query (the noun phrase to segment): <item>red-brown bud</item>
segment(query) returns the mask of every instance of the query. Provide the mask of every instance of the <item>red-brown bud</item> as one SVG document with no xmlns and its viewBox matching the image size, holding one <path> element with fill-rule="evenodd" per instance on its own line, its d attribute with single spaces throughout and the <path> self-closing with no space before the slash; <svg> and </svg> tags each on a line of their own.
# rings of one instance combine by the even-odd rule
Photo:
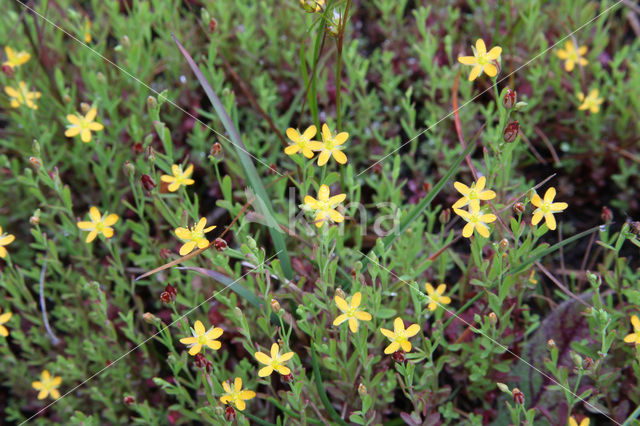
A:
<svg viewBox="0 0 640 426">
<path fill-rule="evenodd" d="M 523 203 L 522 202 L 518 202 L 514 204 L 513 209 L 516 214 L 523 214 L 525 210 L 525 207 Z"/>
<path fill-rule="evenodd" d="M 513 398 L 513 400 L 516 404 L 523 405 L 525 401 L 525 397 L 523 393 L 517 388 L 514 388 L 512 392 Z"/>
<path fill-rule="evenodd" d="M 4 65 L 2 65 L 2 71 L 7 77 L 12 78 L 14 75 L 14 71 L 12 67 L 10 65 L 6 64 Z"/>
<path fill-rule="evenodd" d="M 220 155 L 222 151 L 222 147 L 220 143 L 217 142 L 213 144 L 210 150 L 210 155 L 216 157 Z"/>
<path fill-rule="evenodd" d="M 205 368 L 206 366 L 207 360 L 205 356 L 201 353 L 199 353 L 194 356 L 194 361 L 195 365 L 199 368 Z"/>
<path fill-rule="evenodd" d="M 601 214 L 601 218 L 605 223 L 609 223 L 611 222 L 613 218 L 613 214 L 612 210 L 607 207 L 608 206 L 604 206 L 603 205 Z"/>
<path fill-rule="evenodd" d="M 169 249 L 165 248 L 161 248 L 159 252 L 161 258 L 166 259 L 167 259 L 171 256 L 171 252 Z"/>
<path fill-rule="evenodd" d="M 400 363 L 401 363 L 405 362 L 406 358 L 405 352 L 403 351 L 397 351 L 392 354 L 392 358 L 395 362 Z"/>
<path fill-rule="evenodd" d="M 372 169 L 374 173 L 379 174 L 382 172 L 382 165 L 378 162 L 373 165 Z"/>
<path fill-rule="evenodd" d="M 217 250 L 220 252 L 224 251 L 227 247 L 227 244 L 225 240 L 221 238 L 216 238 L 213 244 L 216 250 Z"/>
<path fill-rule="evenodd" d="M 211 18 L 209 22 L 209 29 L 211 33 L 215 32 L 215 31 L 217 28 L 218 24 L 216 19 L 215 18 Z"/>
<path fill-rule="evenodd" d="M 143 144 L 139 142 L 133 144 L 132 149 L 136 154 L 141 154 L 144 150 Z"/>
<path fill-rule="evenodd" d="M 229 406 L 228 405 L 225 409 L 225 418 L 228 422 L 232 422 L 236 420 L 237 415 L 233 407 Z"/>
<path fill-rule="evenodd" d="M 517 93 L 513 90 L 509 88 L 507 88 L 503 99 L 503 105 L 506 109 L 510 109 L 514 107 L 517 101 Z"/>
<path fill-rule="evenodd" d="M 133 396 L 129 395 L 128 395 L 123 398 L 123 402 L 124 404 L 129 406 L 135 403 L 135 399 Z"/>
<path fill-rule="evenodd" d="M 287 383 L 291 383 L 294 379 L 294 378 L 293 374 L 290 373 L 286 375 L 281 375 L 280 377 L 282 381 L 282 382 Z"/>
<path fill-rule="evenodd" d="M 151 177 L 151 176 L 147 174 L 143 174 L 141 177 L 141 182 L 143 186 L 147 191 L 151 191 L 152 190 L 156 187 L 156 183 L 155 182 Z"/>
<path fill-rule="evenodd" d="M 519 129 L 520 127 L 518 121 L 511 121 L 513 122 L 509 122 L 505 128 L 503 135 L 503 138 L 505 142 L 510 143 L 515 141 L 519 133 Z"/>
</svg>

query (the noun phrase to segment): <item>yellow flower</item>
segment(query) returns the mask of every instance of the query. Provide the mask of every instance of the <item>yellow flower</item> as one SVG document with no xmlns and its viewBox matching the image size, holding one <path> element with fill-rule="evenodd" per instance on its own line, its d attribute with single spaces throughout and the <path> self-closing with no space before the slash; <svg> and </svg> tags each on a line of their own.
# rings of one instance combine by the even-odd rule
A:
<svg viewBox="0 0 640 426">
<path fill-rule="evenodd" d="M 25 51 L 16 52 L 10 46 L 5 46 L 5 52 L 8 60 L 3 63 L 3 66 L 8 66 L 12 68 L 12 69 L 16 67 L 20 66 L 27 62 L 30 58 L 30 54 Z"/>
<path fill-rule="evenodd" d="M 634 343 L 635 345 L 639 345 L 640 343 L 640 319 L 635 315 L 633 315 L 630 320 L 634 330 L 634 332 L 624 337 L 624 342 L 629 343 Z"/>
<path fill-rule="evenodd" d="M 174 192 L 178 190 L 181 185 L 191 185 L 195 183 L 194 179 L 190 179 L 194 168 L 193 164 L 189 164 L 184 172 L 181 166 L 174 164 L 171 169 L 173 176 L 169 175 L 162 175 L 160 179 L 164 182 L 169 183 L 168 189 L 170 192 Z"/>
<path fill-rule="evenodd" d="M 485 176 L 481 176 L 477 181 L 471 184 L 471 188 L 459 182 L 454 182 L 454 187 L 464 196 L 451 206 L 454 209 L 458 209 L 465 206 L 471 202 L 472 207 L 479 208 L 480 204 L 480 200 L 490 200 L 496 197 L 496 193 L 491 190 L 484 190 L 486 180 Z"/>
<path fill-rule="evenodd" d="M 214 339 L 218 338 L 223 334 L 223 330 L 218 327 L 212 327 L 208 330 L 206 330 L 202 322 L 197 320 L 191 330 L 193 335 L 192 337 L 181 338 L 180 343 L 186 344 L 190 349 L 188 353 L 193 356 L 201 352 L 202 346 L 206 346 L 214 350 L 219 350 L 221 347 L 221 342 Z"/>
<path fill-rule="evenodd" d="M 5 324 L 9 321 L 12 316 L 12 312 L 5 312 L 4 314 L 0 314 L 0 336 L 5 337 L 9 336 L 9 332 L 8 329 L 3 325 Z M 2 311 L 0 308 L 0 312 Z"/>
<path fill-rule="evenodd" d="M 198 248 L 204 248 L 208 246 L 209 242 L 204 234 L 209 232 L 216 228 L 216 226 L 212 226 L 205 228 L 207 221 L 206 217 L 202 217 L 194 227 L 187 228 L 181 227 L 175 229 L 175 233 L 185 244 L 181 247 L 179 252 L 182 257 L 193 251 L 197 245 Z"/>
<path fill-rule="evenodd" d="M 420 326 L 416 324 L 411 324 L 405 331 L 404 322 L 399 316 L 394 321 L 394 332 L 380 327 L 380 332 L 392 342 L 385 348 L 384 353 L 389 354 L 398 351 L 401 347 L 404 352 L 408 352 L 411 350 L 412 346 L 408 339 L 416 335 L 420 330 Z"/>
<path fill-rule="evenodd" d="M 300 151 L 307 158 L 311 158 L 314 156 L 314 152 L 323 148 L 323 144 L 318 141 L 310 140 L 316 135 L 317 131 L 316 126 L 312 125 L 306 129 L 302 135 L 296 129 L 288 128 L 286 132 L 288 138 L 294 143 L 285 148 L 284 153 L 290 156 L 295 154 Z"/>
<path fill-rule="evenodd" d="M 336 305 L 343 313 L 334 319 L 333 325 L 335 326 L 339 325 L 348 320 L 350 330 L 355 333 L 358 329 L 358 320 L 363 321 L 370 321 L 372 318 L 371 314 L 357 309 L 360 305 L 361 301 L 361 292 L 356 292 L 352 297 L 349 304 L 341 297 L 336 295 L 334 299 Z"/>
<path fill-rule="evenodd" d="M 40 400 L 45 399 L 49 394 L 53 399 L 57 399 L 60 397 L 60 393 L 57 389 L 61 384 L 62 378 L 58 376 L 54 377 L 51 376 L 48 370 L 43 370 L 41 374 L 41 381 L 36 381 L 32 382 L 32 386 L 34 389 L 39 391 L 37 398 Z"/>
<path fill-rule="evenodd" d="M 83 31 L 84 32 L 83 36 L 86 43 L 90 43 L 92 41 L 92 37 L 90 32 L 92 24 L 91 20 L 87 17 L 85 20 Z"/>
<path fill-rule="evenodd" d="M 283 364 L 294 356 L 294 352 L 288 352 L 281 355 L 279 353 L 279 346 L 277 343 L 273 343 L 270 352 L 271 357 L 262 352 L 256 352 L 254 356 L 258 362 L 267 365 L 259 370 L 258 375 L 261 377 L 265 377 L 271 375 L 274 370 L 283 375 L 287 375 L 291 373 L 290 369 Z"/>
<path fill-rule="evenodd" d="M 91 221 L 81 221 L 77 223 L 78 228 L 82 230 L 86 230 L 90 231 L 86 239 L 86 243 L 90 243 L 96 238 L 99 233 L 101 233 L 107 238 L 112 238 L 114 231 L 112 227 L 119 219 L 118 215 L 114 214 L 105 215 L 101 215 L 98 209 L 94 205 L 90 209 L 89 214 Z"/>
<path fill-rule="evenodd" d="M 65 136 L 70 137 L 76 137 L 79 133 L 84 144 L 90 142 L 92 138 L 91 131 L 97 132 L 103 130 L 104 126 L 98 122 L 94 121 L 97 114 L 97 108 L 94 107 L 89 110 L 85 116 L 78 114 L 70 114 L 66 117 L 69 123 L 65 132 Z"/>
<path fill-rule="evenodd" d="M 468 222 L 463 229 L 463 237 L 470 238 L 473 233 L 474 229 L 483 237 L 488 238 L 490 233 L 489 229 L 485 224 L 493 222 L 498 218 L 493 214 L 481 214 L 479 207 L 472 204 L 470 212 L 459 209 L 454 209 L 454 212 L 460 216 L 466 221 Z"/>
<path fill-rule="evenodd" d="M 452 302 L 449 296 L 443 296 L 446 289 L 446 284 L 440 284 L 435 290 L 430 283 L 426 283 L 425 286 L 429 298 L 428 307 L 429 311 L 435 311 L 439 305 L 446 305 Z"/>
<path fill-rule="evenodd" d="M 346 142 L 349 136 L 348 132 L 340 132 L 334 138 L 326 123 L 322 127 L 322 136 L 323 140 L 321 150 L 318 159 L 318 166 L 324 166 L 328 161 L 331 156 L 340 164 L 345 164 L 347 161 L 347 157 L 341 150 L 340 146 Z"/>
<path fill-rule="evenodd" d="M 556 53 L 559 58 L 565 61 L 564 67 L 567 72 L 571 72 L 574 68 L 576 63 L 582 66 L 588 64 L 587 59 L 583 57 L 587 53 L 588 49 L 585 45 L 578 48 L 576 44 L 571 40 L 567 40 L 564 49 L 559 49 Z"/>
<path fill-rule="evenodd" d="M 315 223 L 316 227 L 320 228 L 328 218 L 334 222 L 339 223 L 344 221 L 344 217 L 334 208 L 339 204 L 346 199 L 346 194 L 341 194 L 330 197 L 330 190 L 328 186 L 323 184 L 318 191 L 318 198 L 317 200 L 309 195 L 305 196 L 304 201 L 305 206 L 310 209 L 315 211 Z"/>
<path fill-rule="evenodd" d="M 254 398 L 256 395 L 254 391 L 246 390 L 242 391 L 242 380 L 240 377 L 236 377 L 234 381 L 234 387 L 233 391 L 227 381 L 223 382 L 222 385 L 226 393 L 226 394 L 221 397 L 220 400 L 223 404 L 234 404 L 238 410 L 243 411 L 246 407 L 245 401 Z"/>
<path fill-rule="evenodd" d="M 603 99 L 599 97 L 599 89 L 592 89 L 585 98 L 584 94 L 580 91 L 577 96 L 579 101 L 582 102 L 578 109 L 581 110 L 590 110 L 591 113 L 594 114 L 598 113 L 600 109 L 600 105 L 603 103 Z"/>
<path fill-rule="evenodd" d="M 38 105 L 33 100 L 41 98 L 41 93 L 36 91 L 29 92 L 27 88 L 26 83 L 21 81 L 17 89 L 7 86 L 5 86 L 4 90 L 7 95 L 11 97 L 10 106 L 17 109 L 21 105 L 25 105 L 30 108 L 36 110 L 38 109 Z"/>
<path fill-rule="evenodd" d="M 551 230 L 556 230 L 556 222 L 553 214 L 561 212 L 567 208 L 568 204 L 563 202 L 553 203 L 556 193 L 555 187 L 551 187 L 546 191 L 543 201 L 536 192 L 531 199 L 531 203 L 538 208 L 533 212 L 532 225 L 537 225 L 544 216 L 547 227 Z"/>
<path fill-rule="evenodd" d="M 589 426 L 590 422 L 590 419 L 585 417 L 578 425 L 578 423 L 572 415 L 569 419 L 568 424 L 570 426 Z"/>
<path fill-rule="evenodd" d="M 10 244 L 15 240 L 15 236 L 11 234 L 4 234 L 1 226 L 0 228 L 0 258 L 5 258 L 7 255 L 7 251 L 5 247 L 6 246 Z"/>
<path fill-rule="evenodd" d="M 534 284 L 534 285 L 538 283 L 538 281 L 535 277 L 535 272 L 532 268 L 530 275 L 528 279 L 529 283 Z"/>
<path fill-rule="evenodd" d="M 458 61 L 463 64 L 473 66 L 469 76 L 469 81 L 473 81 L 484 71 L 488 76 L 493 77 L 497 75 L 497 67 L 491 62 L 495 60 L 499 60 L 502 50 L 502 48 L 498 46 L 494 47 L 487 53 L 485 42 L 479 38 L 476 42 L 474 53 L 474 56 L 464 56 L 458 57 Z"/>
<path fill-rule="evenodd" d="M 313 13 L 314 12 L 320 12 L 324 7 L 325 0 L 300 0 L 301 7 L 307 12 Z"/>
</svg>

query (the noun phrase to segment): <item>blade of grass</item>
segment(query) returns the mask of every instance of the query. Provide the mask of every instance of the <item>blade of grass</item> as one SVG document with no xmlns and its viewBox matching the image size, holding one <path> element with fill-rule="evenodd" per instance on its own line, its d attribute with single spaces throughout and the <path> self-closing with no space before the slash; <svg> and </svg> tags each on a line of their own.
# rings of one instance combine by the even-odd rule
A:
<svg viewBox="0 0 640 426">
<path fill-rule="evenodd" d="M 201 70 L 172 32 L 172 37 L 194 73 L 208 97 L 216 112 L 223 124 L 233 143 L 236 152 L 241 161 L 245 174 L 254 193 L 259 197 L 266 208 L 264 214 L 269 222 L 276 222 L 273 216 L 273 208 L 260 178 L 251 159 L 248 154 L 239 133 L 225 109 Z M 279 258 L 283 272 L 288 280 L 293 276 L 291 264 L 286 247 L 282 231 L 277 227 L 268 226 L 268 229 Z"/>
<path fill-rule="evenodd" d="M 475 146 L 474 141 L 481 133 L 484 127 L 484 125 L 474 136 L 472 141 L 448 171 L 432 189 L 409 213 L 400 224 L 396 230 L 392 233 L 383 238 L 383 245 L 386 249 L 391 246 L 399 236 L 407 230 L 411 224 L 433 200 L 456 171 L 466 156 L 471 153 Z M 361 259 L 363 271 L 369 261 L 369 256 L 365 256 Z M 371 251 L 378 256 L 382 254 L 377 252 L 378 245 Z"/>
<path fill-rule="evenodd" d="M 333 420 L 339 424 L 344 426 L 348 425 L 339 415 L 335 410 L 331 404 L 329 400 L 323 385 L 322 377 L 320 372 L 320 368 L 315 347 L 313 341 L 310 346 L 311 350 L 311 360 L 313 369 L 313 373 L 318 393 L 325 408 L 330 415 Z"/>
</svg>

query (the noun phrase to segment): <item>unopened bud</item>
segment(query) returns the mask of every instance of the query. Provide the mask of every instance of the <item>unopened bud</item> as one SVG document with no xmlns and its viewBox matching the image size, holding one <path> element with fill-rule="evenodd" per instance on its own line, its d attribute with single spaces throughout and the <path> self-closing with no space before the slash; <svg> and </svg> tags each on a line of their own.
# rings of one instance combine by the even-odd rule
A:
<svg viewBox="0 0 640 426">
<path fill-rule="evenodd" d="M 405 362 L 406 358 L 405 352 L 400 350 L 401 351 L 397 351 L 392 354 L 392 359 L 397 363 L 401 363 Z"/>
<path fill-rule="evenodd" d="M 517 388 L 514 388 L 512 392 L 513 398 L 513 400 L 516 404 L 523 405 L 525 401 L 525 397 L 523 393 Z"/>
<path fill-rule="evenodd" d="M 222 147 L 220 143 L 218 142 L 217 142 L 213 144 L 210 150 L 210 155 L 214 157 L 218 157 L 222 152 Z"/>
<path fill-rule="evenodd" d="M 582 364 L 584 369 L 587 370 L 591 369 L 591 367 L 593 367 L 594 362 L 592 358 L 588 357 L 586 357 L 583 362 L 583 364 Z"/>
<path fill-rule="evenodd" d="M 633 222 L 629 222 L 629 228 L 632 233 L 636 235 L 640 236 L 640 223 L 639 221 L 635 221 Z"/>
<path fill-rule="evenodd" d="M 123 48 L 128 49 L 131 45 L 129 37 L 127 35 L 123 35 L 121 39 L 120 44 Z"/>
<path fill-rule="evenodd" d="M 151 110 L 155 110 L 158 108 L 158 104 L 157 99 L 153 96 L 148 96 L 147 101 L 148 108 Z"/>
<path fill-rule="evenodd" d="M 513 122 L 509 122 L 505 128 L 503 135 L 503 140 L 508 143 L 511 143 L 515 141 L 519 133 L 519 129 L 520 127 L 518 121 L 511 121 Z"/>
<path fill-rule="evenodd" d="M 157 322 L 158 318 L 153 314 L 149 312 L 145 312 L 144 314 L 143 312 L 143 319 L 146 323 L 151 324 L 153 324 Z"/>
<path fill-rule="evenodd" d="M 493 325 L 495 326 L 497 324 L 498 320 L 497 315 L 493 312 L 492 312 L 488 314 L 489 322 Z"/>
<path fill-rule="evenodd" d="M 526 102 L 520 101 L 515 104 L 515 109 L 518 111 L 525 109 L 528 105 L 528 103 Z"/>
<path fill-rule="evenodd" d="M 505 393 L 510 393 L 510 391 L 507 385 L 503 383 L 498 382 L 496 384 L 500 391 L 504 392 Z"/>
<path fill-rule="evenodd" d="M 28 158 L 31 165 L 34 169 L 36 169 L 40 168 L 42 164 L 40 159 L 37 157 L 32 156 Z"/>
<path fill-rule="evenodd" d="M 499 243 L 499 249 L 504 252 L 505 251 L 509 248 L 509 241 L 505 238 L 503 238 Z"/>
<path fill-rule="evenodd" d="M 516 202 L 513 207 L 514 213 L 519 214 L 523 214 L 525 210 L 525 207 L 523 203 L 521 202 Z"/>
<path fill-rule="evenodd" d="M 1 66 L 2 70 L 2 71 L 7 77 L 11 78 L 14 76 L 14 72 L 13 67 L 7 64 Z"/>
<path fill-rule="evenodd" d="M 155 182 L 151 177 L 151 176 L 147 174 L 143 174 L 141 177 L 141 181 L 142 185 L 147 191 L 151 191 L 156 187 L 156 183 Z"/>
<path fill-rule="evenodd" d="M 218 26 L 217 20 L 215 18 L 211 18 L 209 21 L 209 31 L 212 33 L 214 33 Z"/>
<path fill-rule="evenodd" d="M 345 298 L 345 294 L 344 292 L 341 288 L 337 288 L 335 291 L 335 296 L 337 296 L 343 299 Z"/>
<path fill-rule="evenodd" d="M 206 22 L 210 20 L 211 19 L 210 14 L 206 8 L 201 8 L 200 13 L 201 11 L 201 20 L 204 22 Z"/>
<path fill-rule="evenodd" d="M 281 311 L 281 307 L 278 301 L 274 298 L 272 298 L 270 302 L 272 310 L 276 313 L 280 312 Z"/>
<path fill-rule="evenodd" d="M 87 104 L 89 103 L 82 102 L 80 105 L 80 106 L 82 113 L 86 115 L 89 111 L 91 109 L 91 105 Z"/>
<path fill-rule="evenodd" d="M 509 88 L 507 88 L 505 94 L 503 98 L 503 105 L 506 109 L 510 109 L 514 107 L 516 103 L 517 97 L 517 92 Z"/>
<path fill-rule="evenodd" d="M 66 103 L 70 103 L 72 99 L 71 98 L 69 95 L 70 94 L 65 93 L 62 97 L 63 102 Z"/>
<path fill-rule="evenodd" d="M 135 166 L 129 161 L 125 161 L 125 163 L 123 165 L 123 171 L 125 175 L 126 176 L 130 178 L 134 176 L 135 172 Z"/>
<path fill-rule="evenodd" d="M 570 357 L 576 367 L 582 367 L 583 360 L 581 356 L 577 353 L 574 351 L 570 351 Z"/>
<path fill-rule="evenodd" d="M 135 403 L 135 399 L 133 396 L 129 395 L 128 395 L 123 398 L 123 402 L 124 404 L 129 406 L 134 404 Z"/>
<path fill-rule="evenodd" d="M 39 216 L 38 216 L 34 214 L 34 215 L 31 216 L 29 220 L 30 224 L 34 226 L 39 224 Z"/>
<path fill-rule="evenodd" d="M 613 214 L 612 210 L 607 207 L 608 206 L 603 206 L 602 209 L 601 218 L 605 223 L 609 223 L 611 222 L 613 218 Z"/>
<path fill-rule="evenodd" d="M 225 419 L 229 422 L 233 422 L 236 420 L 237 416 L 236 412 L 233 407 L 229 406 L 228 405 L 225 409 L 225 415 L 224 413 Z"/>
<path fill-rule="evenodd" d="M 343 18 L 340 12 L 334 9 L 332 18 L 329 18 L 328 22 L 326 26 L 326 30 L 329 35 L 333 37 L 338 37 L 341 32 L 343 22 Z"/>
<path fill-rule="evenodd" d="M 97 81 L 104 84 L 105 82 L 106 84 L 106 79 L 105 75 L 101 72 L 98 72 L 96 75 L 96 77 Z"/>
<path fill-rule="evenodd" d="M 358 394 L 361 396 L 365 396 L 367 393 L 367 389 L 363 383 L 360 383 L 358 386 Z"/>
<path fill-rule="evenodd" d="M 201 353 L 199 353 L 194 356 L 194 361 L 195 365 L 199 368 L 205 368 L 206 366 L 206 357 Z"/>
<path fill-rule="evenodd" d="M 556 344 L 554 340 L 553 339 L 549 339 L 547 343 L 548 348 L 551 349 L 556 348 Z"/>
<path fill-rule="evenodd" d="M 440 223 L 444 225 L 448 223 L 450 221 L 451 215 L 451 209 L 447 208 L 445 208 L 440 212 L 439 219 Z"/>
<path fill-rule="evenodd" d="M 216 250 L 220 252 L 224 251 L 227 247 L 227 244 L 225 240 L 221 238 L 217 238 L 214 240 L 214 244 L 213 244 Z"/>
<path fill-rule="evenodd" d="M 292 373 L 290 373 L 286 375 L 280 375 L 281 381 L 285 383 L 291 383 L 294 379 L 294 377 Z"/>
<path fill-rule="evenodd" d="M 325 2 L 322 0 L 300 0 L 300 4 L 304 11 L 309 13 L 320 12 L 322 9 L 322 4 Z"/>
</svg>

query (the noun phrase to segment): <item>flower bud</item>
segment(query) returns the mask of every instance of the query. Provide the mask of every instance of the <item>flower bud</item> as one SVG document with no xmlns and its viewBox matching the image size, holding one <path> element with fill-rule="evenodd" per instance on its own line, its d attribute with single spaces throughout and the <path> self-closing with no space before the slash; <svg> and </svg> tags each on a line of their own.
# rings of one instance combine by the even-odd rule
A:
<svg viewBox="0 0 640 426">
<path fill-rule="evenodd" d="M 31 216 L 29 220 L 30 224 L 34 226 L 39 224 L 39 209 L 35 214 Z"/>
<path fill-rule="evenodd" d="M 497 316 L 494 312 L 490 312 L 488 315 L 489 321 L 491 324 L 495 326 L 497 324 L 498 320 Z"/>
<path fill-rule="evenodd" d="M 338 37 L 342 31 L 343 18 L 340 12 L 334 9 L 333 11 L 333 15 L 328 21 L 326 25 L 326 30 L 329 35 L 333 37 Z"/>
<path fill-rule="evenodd" d="M 227 247 L 227 244 L 225 240 L 221 238 L 216 238 L 213 244 L 216 250 L 220 252 L 224 251 Z"/>
<path fill-rule="evenodd" d="M 601 218 L 605 223 L 609 223 L 611 222 L 613 218 L 613 214 L 612 210 L 607 207 L 608 206 L 603 206 L 602 209 Z"/>
<path fill-rule="evenodd" d="M 276 164 L 272 163 L 269 167 L 268 171 L 266 172 L 270 175 L 274 175 L 279 173 L 277 169 L 277 168 Z"/>
<path fill-rule="evenodd" d="M 123 165 L 123 171 L 125 175 L 126 176 L 130 178 L 134 176 L 135 172 L 135 166 L 129 161 L 125 161 L 125 163 Z"/>
<path fill-rule="evenodd" d="M 294 379 L 294 377 L 292 373 L 290 373 L 286 375 L 281 375 L 280 377 L 282 382 L 287 383 L 291 383 Z"/>
<path fill-rule="evenodd" d="M 66 92 L 62 97 L 63 102 L 68 103 L 72 102 L 71 101 L 71 98 Z"/>
<path fill-rule="evenodd" d="M 500 391 L 504 392 L 505 393 L 510 393 L 510 391 L 507 385 L 503 383 L 498 382 L 496 384 Z"/>
<path fill-rule="evenodd" d="M 517 92 L 509 88 L 507 88 L 505 94 L 503 98 L 503 105 L 506 109 L 510 109 L 514 107 L 516 103 L 517 97 Z"/>
<path fill-rule="evenodd" d="M 80 106 L 82 113 L 86 115 L 89 111 L 91 109 L 91 105 L 87 104 L 89 103 L 82 102 L 80 105 Z"/>
<path fill-rule="evenodd" d="M 209 31 L 212 33 L 214 33 L 218 26 L 217 20 L 214 18 L 210 18 L 209 23 Z"/>
<path fill-rule="evenodd" d="M 512 392 L 513 400 L 516 404 L 523 405 L 525 401 L 525 397 L 523 393 L 517 388 L 514 388 Z"/>
<path fill-rule="evenodd" d="M 12 67 L 10 65 L 6 64 L 4 65 L 2 65 L 2 71 L 8 78 L 12 78 L 14 75 L 14 71 Z"/>
<path fill-rule="evenodd" d="M 548 348 L 551 349 L 556 348 L 556 344 L 554 340 L 553 339 L 549 339 L 547 343 Z"/>
<path fill-rule="evenodd" d="M 151 191 L 156 187 L 156 183 L 155 182 L 151 177 L 151 176 L 147 174 L 143 174 L 141 177 L 141 181 L 142 185 L 147 191 Z"/>
<path fill-rule="evenodd" d="M 515 108 L 518 112 L 519 111 L 527 107 L 528 105 L 528 103 L 526 102 L 520 101 L 515 104 Z"/>
<path fill-rule="evenodd" d="M 233 422 L 236 420 L 237 416 L 237 415 L 233 407 L 229 406 L 228 405 L 225 409 L 225 415 L 224 413 L 225 419 L 229 422 Z"/>
<path fill-rule="evenodd" d="M 404 363 L 406 359 L 406 357 L 405 352 L 400 350 L 401 351 L 397 351 L 392 354 L 392 359 L 397 363 Z"/>
<path fill-rule="evenodd" d="M 121 39 L 120 44 L 123 48 L 128 49 L 131 45 L 129 37 L 127 35 L 123 35 Z"/>
<path fill-rule="evenodd" d="M 106 79 L 105 75 L 101 72 L 98 72 L 96 75 L 96 77 L 97 81 L 103 84 L 106 83 Z"/>
<path fill-rule="evenodd" d="M 521 202 L 516 202 L 513 207 L 514 213 L 519 214 L 523 214 L 525 210 L 525 207 L 523 203 Z"/>
<path fill-rule="evenodd" d="M 518 121 L 511 121 L 513 122 L 509 122 L 505 128 L 503 135 L 503 140 L 508 143 L 511 143 L 515 141 L 519 133 L 519 129 L 520 127 Z"/>
<path fill-rule="evenodd" d="M 367 389 L 363 383 L 359 383 L 358 388 L 358 394 L 361 396 L 365 396 L 367 393 Z"/>
<path fill-rule="evenodd" d="M 199 353 L 194 356 L 194 362 L 197 368 L 205 368 L 206 366 L 206 357 L 201 353 Z"/>
<path fill-rule="evenodd" d="M 210 14 L 207 9 L 203 7 L 200 11 L 201 12 L 201 16 L 200 16 L 202 21 L 205 22 L 209 21 L 211 18 Z"/>
<path fill-rule="evenodd" d="M 322 9 L 322 5 L 319 3 L 323 0 L 300 0 L 300 4 L 304 11 L 309 13 L 320 12 Z"/>
<path fill-rule="evenodd" d="M 439 219 L 440 223 L 444 225 L 448 223 L 450 221 L 451 215 L 451 210 L 450 208 L 446 208 L 442 210 L 439 215 Z"/>
<path fill-rule="evenodd" d="M 210 150 L 210 155 L 214 157 L 218 157 L 222 152 L 222 147 L 220 143 L 218 142 L 217 142 L 213 144 Z"/>
<path fill-rule="evenodd" d="M 576 367 L 582 367 L 583 361 L 582 357 L 577 353 L 574 351 L 570 351 L 570 357 Z"/>
<path fill-rule="evenodd" d="M 504 251 L 508 250 L 509 246 L 509 241 L 505 238 L 503 238 L 499 243 L 499 247 L 500 251 Z"/>
<path fill-rule="evenodd" d="M 151 324 L 155 324 L 158 319 L 155 315 L 149 312 L 145 312 L 143 315 L 143 319 L 146 323 Z"/>
<path fill-rule="evenodd" d="M 592 358 L 588 357 L 587 356 L 584 360 L 582 365 L 585 370 L 588 370 L 592 368 L 590 367 L 593 367 L 594 362 Z"/>
<path fill-rule="evenodd" d="M 124 404 L 129 406 L 134 404 L 135 403 L 135 399 L 133 396 L 129 395 L 128 395 L 123 398 L 123 402 Z"/>
<path fill-rule="evenodd" d="M 281 311 L 281 307 L 278 301 L 274 298 L 272 298 L 270 302 L 272 310 L 276 313 L 280 312 Z"/>
<path fill-rule="evenodd" d="M 640 223 L 639 221 L 635 221 L 633 222 L 629 222 L 629 228 L 632 233 L 636 235 L 640 236 Z"/>
<path fill-rule="evenodd" d="M 32 156 L 28 158 L 31 165 L 34 169 L 36 169 L 40 168 L 42 164 L 40 159 L 37 157 Z"/>
<path fill-rule="evenodd" d="M 157 99 L 153 96 L 148 96 L 147 101 L 148 108 L 151 110 L 155 110 L 158 108 L 158 104 Z"/>
<path fill-rule="evenodd" d="M 335 296 L 336 296 L 340 297 L 344 299 L 345 298 L 345 294 L 343 290 L 341 288 L 337 288 L 335 291 Z"/>
</svg>

